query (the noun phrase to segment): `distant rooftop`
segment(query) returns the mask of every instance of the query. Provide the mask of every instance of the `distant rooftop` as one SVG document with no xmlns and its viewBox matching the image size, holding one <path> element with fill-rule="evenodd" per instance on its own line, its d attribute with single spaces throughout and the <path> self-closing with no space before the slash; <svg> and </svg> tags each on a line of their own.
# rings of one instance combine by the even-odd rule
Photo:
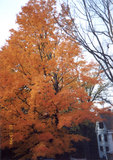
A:
<svg viewBox="0 0 113 160">
<path fill-rule="evenodd" d="M 104 123 L 105 123 L 107 129 L 109 130 L 113 130 L 113 113 L 108 114 L 110 113 L 103 113 L 105 114 L 101 114 L 101 118 L 102 118 Z"/>
</svg>

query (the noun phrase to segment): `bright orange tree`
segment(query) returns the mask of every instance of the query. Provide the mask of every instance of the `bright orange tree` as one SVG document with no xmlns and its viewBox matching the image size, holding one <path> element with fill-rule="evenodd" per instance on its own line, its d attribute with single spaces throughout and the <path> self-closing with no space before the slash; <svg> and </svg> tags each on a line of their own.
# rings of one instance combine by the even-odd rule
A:
<svg viewBox="0 0 113 160">
<path fill-rule="evenodd" d="M 91 108 L 93 108 L 93 102 L 89 101 L 90 97 L 86 91 L 85 86 L 98 84 L 100 80 L 91 75 L 95 74 L 87 64 L 81 55 L 80 50 L 77 43 L 73 42 L 65 35 L 62 32 L 58 27 L 54 18 L 56 12 L 54 0 L 42 0 L 38 1 L 34 0 L 30 0 L 26 6 L 22 8 L 22 10 L 17 17 L 17 22 L 19 25 L 19 31 L 13 30 L 10 38 L 6 46 L 4 46 L 0 52 L 0 107 L 1 115 L 0 126 L 2 135 L 1 148 L 10 147 L 15 147 L 16 156 L 24 160 L 28 158 L 37 159 L 37 157 L 55 157 L 56 154 L 62 154 L 65 152 L 70 152 L 75 149 L 71 143 L 72 140 L 77 141 L 84 139 L 82 136 L 70 134 L 68 128 L 73 124 L 77 125 L 86 120 L 96 121 L 95 111 L 91 112 Z"/>
</svg>

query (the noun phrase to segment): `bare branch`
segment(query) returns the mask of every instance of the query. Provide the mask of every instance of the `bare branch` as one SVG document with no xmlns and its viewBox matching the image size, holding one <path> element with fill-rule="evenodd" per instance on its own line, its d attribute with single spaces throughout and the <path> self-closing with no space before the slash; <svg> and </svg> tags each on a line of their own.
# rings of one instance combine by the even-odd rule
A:
<svg viewBox="0 0 113 160">
<path fill-rule="evenodd" d="M 80 45 L 82 45 L 84 49 L 94 56 L 94 57 L 100 65 L 105 74 L 109 80 L 113 83 L 113 53 L 111 48 L 110 50 L 109 44 L 113 45 L 113 4 L 112 0 L 85 0 L 80 0 L 79 2 L 74 0 L 72 1 L 68 0 L 68 3 L 64 5 L 66 10 L 66 5 L 68 6 L 68 13 L 64 17 L 62 13 L 59 19 L 58 23 L 65 33 L 69 36 L 70 36 L 73 41 L 78 41 Z M 63 23 L 66 17 L 71 20 L 71 25 L 69 24 Z M 69 8 L 70 5 L 70 10 Z"/>
</svg>

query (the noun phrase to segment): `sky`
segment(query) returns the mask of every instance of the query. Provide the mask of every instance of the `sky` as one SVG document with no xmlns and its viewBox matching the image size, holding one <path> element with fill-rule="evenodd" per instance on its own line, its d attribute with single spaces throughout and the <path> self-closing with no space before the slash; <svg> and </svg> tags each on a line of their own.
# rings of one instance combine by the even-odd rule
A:
<svg viewBox="0 0 113 160">
<path fill-rule="evenodd" d="M 29 0 L 0 0 L 0 48 L 4 45 L 5 45 L 6 40 L 7 40 L 10 35 L 10 34 L 9 30 L 13 28 L 16 28 L 17 26 L 15 22 L 16 22 L 16 15 L 21 11 L 21 7 L 25 5 L 28 1 Z"/>
</svg>

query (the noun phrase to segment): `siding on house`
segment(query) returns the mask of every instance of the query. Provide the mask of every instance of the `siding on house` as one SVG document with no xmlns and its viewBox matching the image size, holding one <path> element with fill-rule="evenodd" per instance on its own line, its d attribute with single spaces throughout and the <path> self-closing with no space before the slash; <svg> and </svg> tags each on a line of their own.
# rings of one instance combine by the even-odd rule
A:
<svg viewBox="0 0 113 160">
<path fill-rule="evenodd" d="M 106 158 L 104 159 L 108 160 L 108 157 L 112 157 L 112 160 L 113 160 L 113 115 L 105 114 L 101 115 L 101 116 L 103 120 L 104 121 L 98 122 L 96 124 L 96 129 L 97 139 L 98 145 L 99 157 L 102 158 Z"/>
</svg>

